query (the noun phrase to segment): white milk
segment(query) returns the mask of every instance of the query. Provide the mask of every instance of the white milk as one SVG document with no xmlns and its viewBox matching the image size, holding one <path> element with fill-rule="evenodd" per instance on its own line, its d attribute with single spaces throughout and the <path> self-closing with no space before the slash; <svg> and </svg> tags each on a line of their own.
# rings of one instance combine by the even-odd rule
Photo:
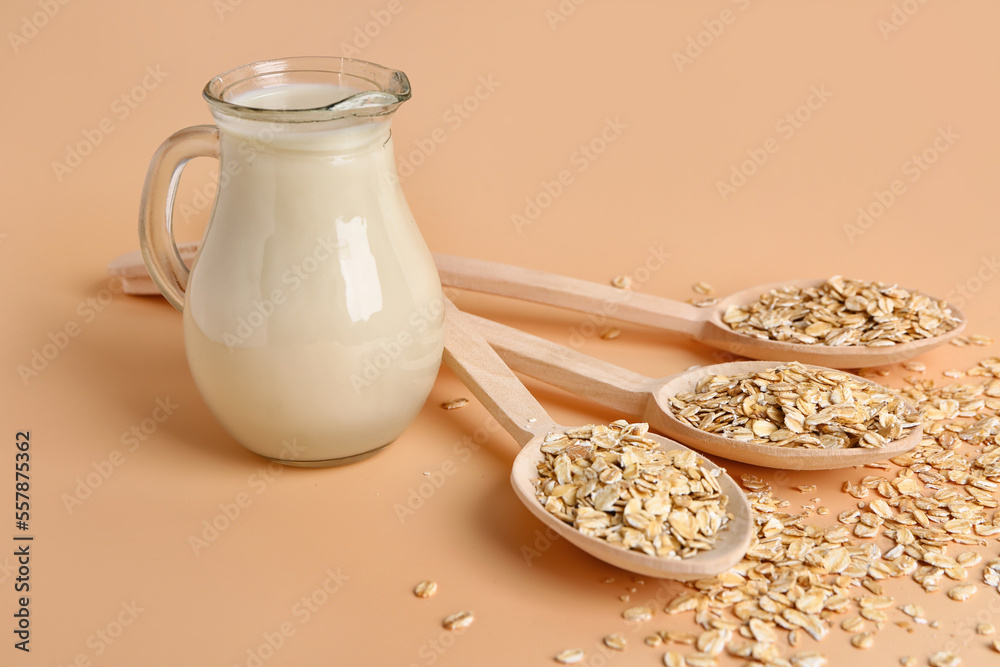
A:
<svg viewBox="0 0 1000 667">
<path fill-rule="evenodd" d="M 227 101 L 242 106 L 260 109 L 280 110 L 321 108 L 345 99 L 359 90 L 331 84 L 307 83 L 294 83 L 251 90 L 233 97 Z"/>
<path fill-rule="evenodd" d="M 441 359 L 443 311 L 440 286 L 431 257 L 398 186 L 388 120 L 355 125 L 356 119 L 317 123 L 267 123 L 242 120 L 215 113 L 221 133 L 220 187 L 212 218 L 189 281 L 184 316 L 186 350 L 193 377 L 208 406 L 233 437 L 258 454 L 285 461 L 328 461 L 364 455 L 393 441 L 421 410 L 436 376 Z M 353 91 L 335 86 L 295 84 L 252 92 L 235 102 L 259 108 L 314 108 L 342 99 Z"/>
</svg>

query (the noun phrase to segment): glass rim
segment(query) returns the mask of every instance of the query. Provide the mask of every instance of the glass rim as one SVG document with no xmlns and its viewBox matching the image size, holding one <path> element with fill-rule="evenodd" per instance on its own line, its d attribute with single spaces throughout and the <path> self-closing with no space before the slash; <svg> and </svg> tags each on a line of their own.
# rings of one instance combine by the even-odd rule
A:
<svg viewBox="0 0 1000 667">
<path fill-rule="evenodd" d="M 298 56 L 264 60 L 236 67 L 214 77 L 205 85 L 202 94 L 211 107 L 227 115 L 250 120 L 289 122 L 314 122 L 339 119 L 347 116 L 360 117 L 388 115 L 411 96 L 410 83 L 405 73 L 367 61 L 333 56 Z M 339 85 L 358 88 L 358 92 L 332 104 L 313 108 L 289 109 L 268 109 L 237 104 L 225 98 L 236 87 L 252 88 L 252 82 L 273 79 L 276 86 L 297 78 L 308 79 L 310 74 L 315 78 L 337 78 Z"/>
</svg>

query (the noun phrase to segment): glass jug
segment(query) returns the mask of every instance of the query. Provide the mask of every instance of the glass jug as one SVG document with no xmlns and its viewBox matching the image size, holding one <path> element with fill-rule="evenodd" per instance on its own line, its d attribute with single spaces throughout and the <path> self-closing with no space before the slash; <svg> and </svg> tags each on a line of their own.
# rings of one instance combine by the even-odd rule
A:
<svg viewBox="0 0 1000 667">
<path fill-rule="evenodd" d="M 303 57 L 257 62 L 214 77 L 202 91 L 217 124 L 186 128 L 169 137 L 155 154 L 147 173 L 140 214 L 140 243 L 147 269 L 164 296 L 182 312 L 186 355 L 196 385 L 213 414 L 236 440 L 256 454 L 293 466 L 340 465 L 369 456 L 396 439 L 424 405 L 440 365 L 443 341 L 442 291 L 433 260 L 408 207 L 396 175 L 390 126 L 393 112 L 411 95 L 406 74 L 366 62 L 332 57 Z M 190 273 L 180 256 L 171 229 L 173 199 L 180 173 L 188 159 L 201 156 L 217 157 L 220 162 L 217 199 Z"/>
</svg>

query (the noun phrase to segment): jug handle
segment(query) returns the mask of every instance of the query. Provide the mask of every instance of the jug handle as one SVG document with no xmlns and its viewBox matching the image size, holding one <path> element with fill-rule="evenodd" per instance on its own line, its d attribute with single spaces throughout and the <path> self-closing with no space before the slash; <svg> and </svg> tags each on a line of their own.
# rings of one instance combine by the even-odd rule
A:
<svg viewBox="0 0 1000 667">
<path fill-rule="evenodd" d="M 172 221 L 173 207 L 177 187 L 183 168 L 189 160 L 196 157 L 219 157 L 219 129 L 212 125 L 199 125 L 186 128 L 176 132 L 165 140 L 154 154 L 147 173 L 141 200 L 139 223 L 139 240 L 143 258 L 149 274 L 166 299 L 178 310 L 183 311 L 189 269 L 182 259 L 173 235 Z"/>
</svg>

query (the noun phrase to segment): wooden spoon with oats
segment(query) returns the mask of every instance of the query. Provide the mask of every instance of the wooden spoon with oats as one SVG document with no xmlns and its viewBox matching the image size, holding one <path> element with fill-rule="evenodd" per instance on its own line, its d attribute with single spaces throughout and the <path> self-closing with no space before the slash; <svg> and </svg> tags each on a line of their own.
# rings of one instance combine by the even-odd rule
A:
<svg viewBox="0 0 1000 667">
<path fill-rule="evenodd" d="M 923 430 L 911 406 L 890 390 L 878 384 L 843 371 L 820 367 L 765 361 L 733 362 L 702 367 L 656 380 L 493 321 L 466 314 L 466 318 L 493 347 L 510 368 L 649 423 L 652 428 L 699 451 L 750 464 L 784 469 L 809 470 L 842 468 L 888 459 L 918 446 Z"/>
<path fill-rule="evenodd" d="M 855 368 L 888 364 L 906 360 L 942 344 L 958 335 L 967 324 L 964 315 L 954 306 L 893 285 L 846 280 L 839 277 L 823 280 L 796 280 L 749 288 L 721 299 L 701 299 L 700 306 L 534 270 L 494 262 L 440 254 L 434 256 L 443 285 L 552 305 L 678 333 L 742 357 L 780 361 L 796 361 L 834 368 Z"/>
<path fill-rule="evenodd" d="M 738 485 L 721 468 L 677 443 L 659 436 L 644 435 L 647 444 L 652 439 L 666 455 L 686 453 L 697 459 L 698 470 L 706 472 L 717 495 L 725 499 L 728 522 L 715 534 L 710 544 L 701 539 L 688 539 L 692 526 L 691 518 L 663 511 L 665 502 L 668 510 L 672 502 L 660 500 L 656 508 L 649 506 L 634 508 L 635 502 L 627 503 L 624 511 L 627 524 L 616 532 L 658 536 L 663 531 L 667 540 L 681 540 L 687 545 L 701 542 L 701 549 L 688 548 L 684 557 L 650 555 L 634 548 L 626 548 L 583 532 L 591 524 L 606 521 L 589 501 L 584 501 L 579 512 L 579 529 L 559 518 L 538 498 L 539 488 L 544 488 L 539 469 L 545 469 L 553 448 L 559 446 L 561 440 L 576 443 L 582 429 L 591 432 L 591 427 L 567 427 L 556 424 L 474 327 L 465 321 L 466 316 L 448 302 L 446 306 L 446 326 L 444 360 L 501 425 L 523 447 L 512 465 L 511 482 L 518 499 L 541 521 L 571 543 L 600 560 L 642 575 L 685 580 L 715 575 L 733 566 L 745 555 L 753 533 L 748 500 Z M 550 506 L 564 514 L 567 495 L 584 497 L 566 488 L 574 485 L 567 483 L 549 491 L 550 495 L 559 496 Z M 602 472 L 620 474 L 602 477 L 612 485 L 625 482 L 630 472 L 605 467 Z M 697 492 L 673 502 L 673 507 L 679 510 L 701 502 Z M 654 515 L 664 516 L 659 528 L 648 520 Z M 595 506 L 616 506 L 606 498 L 597 502 Z M 555 467 L 568 464 L 570 457 L 564 457 Z M 587 447 L 591 452 L 600 447 Z"/>
</svg>

